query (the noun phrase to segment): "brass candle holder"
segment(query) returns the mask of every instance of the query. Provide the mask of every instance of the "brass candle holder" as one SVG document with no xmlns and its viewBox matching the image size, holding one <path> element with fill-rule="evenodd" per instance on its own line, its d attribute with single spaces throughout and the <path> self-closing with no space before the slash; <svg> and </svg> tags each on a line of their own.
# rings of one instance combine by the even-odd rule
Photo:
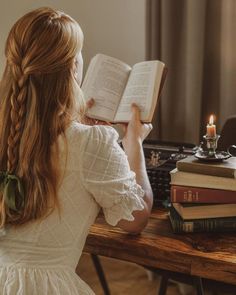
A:
<svg viewBox="0 0 236 295">
<path fill-rule="evenodd" d="M 206 151 L 206 155 L 211 158 L 216 156 L 216 154 L 217 144 L 220 137 L 221 136 L 217 134 L 214 136 L 210 136 L 207 134 L 202 137 L 205 139 L 206 143 L 207 150 Z"/>
</svg>

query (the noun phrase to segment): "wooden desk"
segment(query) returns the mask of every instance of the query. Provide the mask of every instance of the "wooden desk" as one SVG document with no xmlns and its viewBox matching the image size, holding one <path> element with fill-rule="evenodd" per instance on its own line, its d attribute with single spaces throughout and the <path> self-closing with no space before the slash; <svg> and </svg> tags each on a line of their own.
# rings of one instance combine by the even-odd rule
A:
<svg viewBox="0 0 236 295">
<path fill-rule="evenodd" d="M 88 253 L 110 257 L 164 270 L 167 270 L 219 281 L 236 285 L 236 233 L 230 234 L 186 234 L 182 235 L 173 233 L 165 210 L 159 210 L 155 209 L 146 228 L 141 234 L 136 236 L 128 234 L 120 229 L 112 227 L 106 224 L 102 217 L 98 217 L 95 225 L 93 225 L 87 239 L 84 251 Z"/>
</svg>

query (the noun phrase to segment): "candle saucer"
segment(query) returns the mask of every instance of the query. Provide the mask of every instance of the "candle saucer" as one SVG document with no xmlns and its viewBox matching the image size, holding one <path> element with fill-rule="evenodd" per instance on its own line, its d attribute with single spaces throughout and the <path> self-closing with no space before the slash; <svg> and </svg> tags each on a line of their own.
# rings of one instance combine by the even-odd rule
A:
<svg viewBox="0 0 236 295">
<path fill-rule="evenodd" d="M 199 160 L 205 162 L 220 162 L 229 158 L 233 156 L 229 153 L 224 151 L 215 151 L 215 154 L 210 156 L 208 151 L 199 150 L 201 151 L 197 151 L 194 156 Z"/>
</svg>

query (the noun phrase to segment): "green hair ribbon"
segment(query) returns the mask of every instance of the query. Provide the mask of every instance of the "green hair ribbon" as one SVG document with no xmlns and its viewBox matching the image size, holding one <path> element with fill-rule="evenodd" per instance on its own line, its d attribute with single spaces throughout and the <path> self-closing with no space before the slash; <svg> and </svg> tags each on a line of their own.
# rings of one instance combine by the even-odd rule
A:
<svg viewBox="0 0 236 295">
<path fill-rule="evenodd" d="M 3 198 L 8 208 L 17 211 L 23 207 L 24 205 L 24 191 L 23 186 L 21 181 L 16 175 L 10 174 L 7 172 L 0 172 L 0 192 L 3 193 Z M 19 198 L 18 200 L 16 199 Z"/>
</svg>

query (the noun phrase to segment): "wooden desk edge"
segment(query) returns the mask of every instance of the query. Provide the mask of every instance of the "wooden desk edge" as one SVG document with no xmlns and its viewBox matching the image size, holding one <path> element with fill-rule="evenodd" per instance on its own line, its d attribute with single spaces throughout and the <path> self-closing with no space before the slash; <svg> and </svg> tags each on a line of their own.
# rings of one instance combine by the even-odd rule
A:
<svg viewBox="0 0 236 295">
<path fill-rule="evenodd" d="M 199 256 L 186 252 L 176 251 L 172 251 L 166 246 L 157 248 L 156 246 L 155 239 L 152 240 L 152 235 L 148 228 L 143 233 L 144 237 L 143 239 L 138 237 L 132 236 L 127 237 L 127 234 L 116 228 L 113 228 L 99 223 L 92 226 L 90 233 L 88 236 L 84 250 L 84 252 L 122 260 L 150 267 L 192 275 L 236 285 L 236 252 L 231 263 L 226 256 L 227 260 L 222 259 L 218 261 L 212 258 L 210 254 L 208 258 L 206 253 L 202 253 L 206 256 Z M 188 242 L 188 236 L 177 235 L 180 242 L 186 238 Z M 145 235 L 149 237 L 147 246 L 144 242 Z M 163 239 L 168 239 L 168 235 L 167 237 L 163 235 Z M 160 217 L 163 218 L 164 214 Z"/>
</svg>

